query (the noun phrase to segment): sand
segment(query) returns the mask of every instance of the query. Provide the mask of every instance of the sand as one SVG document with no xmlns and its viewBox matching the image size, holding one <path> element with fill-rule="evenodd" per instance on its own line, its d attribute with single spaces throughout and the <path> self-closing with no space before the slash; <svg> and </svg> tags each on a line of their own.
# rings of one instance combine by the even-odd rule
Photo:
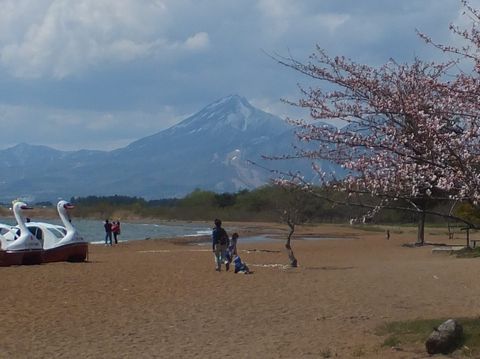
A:
<svg viewBox="0 0 480 359">
<path fill-rule="evenodd" d="M 133 241 L 112 247 L 91 245 L 88 263 L 59 263 L 1 268 L 0 291 L 0 358 L 325 358 L 427 358 L 422 347 L 395 349 L 381 346 L 385 338 L 376 334 L 377 326 L 390 321 L 421 318 L 469 317 L 478 315 L 478 294 L 480 290 L 480 259 L 459 259 L 446 255 L 432 254 L 432 247 L 406 248 L 400 244 L 413 241 L 415 232 L 399 234 L 392 230 L 391 239 L 386 241 L 384 233 L 363 231 L 355 227 L 321 226 L 301 229 L 306 234 L 355 238 L 348 240 L 294 240 L 293 247 L 300 266 L 296 268 L 284 268 L 288 258 L 283 250 L 283 241 L 274 240 L 266 243 L 242 243 L 242 236 L 253 231 L 282 232 L 264 225 L 236 225 L 240 233 L 239 251 L 254 273 L 249 275 L 215 271 L 210 246 L 178 241 L 152 240 Z M 434 235 L 432 240 L 448 242 L 443 235 Z"/>
</svg>

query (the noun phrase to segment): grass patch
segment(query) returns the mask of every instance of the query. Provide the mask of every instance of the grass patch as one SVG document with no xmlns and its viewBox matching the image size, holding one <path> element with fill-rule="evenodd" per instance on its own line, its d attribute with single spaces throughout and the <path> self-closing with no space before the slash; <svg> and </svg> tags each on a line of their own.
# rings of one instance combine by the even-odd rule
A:
<svg viewBox="0 0 480 359">
<path fill-rule="evenodd" d="M 465 248 L 464 248 L 455 252 L 457 258 L 475 258 L 480 257 L 480 247 L 473 248 L 469 248 L 467 247 Z"/>
<path fill-rule="evenodd" d="M 392 334 L 386 338 L 382 344 L 383 347 L 388 347 L 390 348 L 395 347 L 399 347 L 401 344 L 401 340 L 396 335 Z"/>
<path fill-rule="evenodd" d="M 320 354 L 321 358 L 328 359 L 326 358 L 330 358 L 332 357 L 332 353 L 330 349 L 328 348 L 323 350 L 322 350 Z"/>
<path fill-rule="evenodd" d="M 431 333 L 433 329 L 446 320 L 440 319 L 433 320 L 420 320 L 402 321 L 386 323 L 377 329 L 377 335 L 383 336 L 387 336 L 382 345 L 382 346 L 389 347 L 395 346 L 423 344 L 430 333 Z"/>
<path fill-rule="evenodd" d="M 366 355 L 365 350 L 363 346 L 358 346 L 360 347 L 355 348 L 352 354 L 352 356 L 356 358 L 363 357 Z"/>
<path fill-rule="evenodd" d="M 381 345 L 384 347 L 401 347 L 405 349 L 417 349 L 421 348 L 425 351 L 425 342 L 428 337 L 435 327 L 437 327 L 449 318 L 443 319 L 431 319 L 427 320 L 423 319 L 406 321 L 390 322 L 378 327 L 376 333 L 377 335 L 386 337 Z M 480 354 L 480 318 L 460 318 L 456 320 L 463 326 L 464 337 L 460 347 L 462 354 L 467 357 L 478 357 Z"/>
</svg>

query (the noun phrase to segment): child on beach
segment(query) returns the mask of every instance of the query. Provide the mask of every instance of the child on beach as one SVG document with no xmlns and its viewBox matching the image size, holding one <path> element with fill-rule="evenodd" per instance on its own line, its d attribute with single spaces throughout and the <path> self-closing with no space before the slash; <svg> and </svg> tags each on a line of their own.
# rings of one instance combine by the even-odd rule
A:
<svg viewBox="0 0 480 359">
<path fill-rule="evenodd" d="M 228 247 L 226 251 L 225 258 L 225 263 L 226 269 L 228 272 L 230 264 L 235 256 L 237 255 L 237 243 L 239 235 L 235 231 L 235 234 L 234 232 L 230 241 L 230 245 Z"/>
<path fill-rule="evenodd" d="M 249 268 L 248 267 L 245 262 L 244 263 L 238 255 L 236 255 L 233 260 L 235 268 L 234 272 L 237 273 L 250 274 Z"/>
</svg>

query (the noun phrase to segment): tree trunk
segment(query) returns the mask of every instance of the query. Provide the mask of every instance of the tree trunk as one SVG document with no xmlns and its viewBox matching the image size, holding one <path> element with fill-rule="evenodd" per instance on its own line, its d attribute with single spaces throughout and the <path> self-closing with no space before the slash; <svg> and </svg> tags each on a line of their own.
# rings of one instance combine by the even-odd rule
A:
<svg viewBox="0 0 480 359">
<path fill-rule="evenodd" d="M 285 247 L 287 250 L 288 255 L 290 262 L 290 266 L 293 267 L 297 267 L 298 265 L 297 259 L 295 257 L 293 251 L 291 247 L 291 238 L 294 232 L 295 228 L 295 224 L 291 223 L 288 223 L 289 228 L 290 226 L 290 231 L 287 238 L 287 243 L 286 241 Z"/>
<path fill-rule="evenodd" d="M 452 240 L 454 236 L 454 232 L 453 232 L 450 220 L 450 218 L 448 220 L 448 233 L 449 239 L 451 239 Z M 455 207 L 457 203 L 455 200 L 452 205 L 450 209 L 449 214 L 451 216 L 453 213 Z"/>
<path fill-rule="evenodd" d="M 415 245 L 418 246 L 422 246 L 424 245 L 425 235 L 424 237 L 425 229 L 425 219 L 426 215 L 424 211 L 422 210 L 419 214 L 418 222 L 417 239 Z"/>
</svg>

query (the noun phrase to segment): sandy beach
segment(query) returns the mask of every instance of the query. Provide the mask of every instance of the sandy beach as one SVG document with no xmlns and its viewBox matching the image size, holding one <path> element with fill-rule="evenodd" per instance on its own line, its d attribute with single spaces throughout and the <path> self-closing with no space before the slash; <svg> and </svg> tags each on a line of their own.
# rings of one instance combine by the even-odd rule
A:
<svg viewBox="0 0 480 359">
<path fill-rule="evenodd" d="M 0 358 L 325 358 L 428 358 L 422 347 L 398 350 L 382 346 L 384 338 L 376 334 L 376 328 L 389 321 L 423 318 L 464 317 L 477 317 L 480 259 L 458 259 L 452 256 L 432 253 L 432 247 L 406 248 L 400 244 L 414 241 L 415 231 L 392 232 L 391 240 L 386 240 L 383 232 L 364 231 L 355 227 L 326 225 L 301 229 L 303 235 L 353 238 L 346 240 L 294 240 L 293 247 L 299 262 L 299 268 L 288 268 L 282 241 L 242 243 L 242 237 L 256 229 L 258 233 L 282 232 L 266 225 L 249 224 L 244 233 L 240 231 L 239 252 L 254 273 L 247 275 L 215 271 L 210 246 L 178 240 L 150 240 L 132 241 L 112 247 L 91 244 L 88 263 L 59 263 L 1 268 L 0 290 L 1 296 Z M 446 236 L 430 234 L 435 241 L 447 241 Z"/>
</svg>

